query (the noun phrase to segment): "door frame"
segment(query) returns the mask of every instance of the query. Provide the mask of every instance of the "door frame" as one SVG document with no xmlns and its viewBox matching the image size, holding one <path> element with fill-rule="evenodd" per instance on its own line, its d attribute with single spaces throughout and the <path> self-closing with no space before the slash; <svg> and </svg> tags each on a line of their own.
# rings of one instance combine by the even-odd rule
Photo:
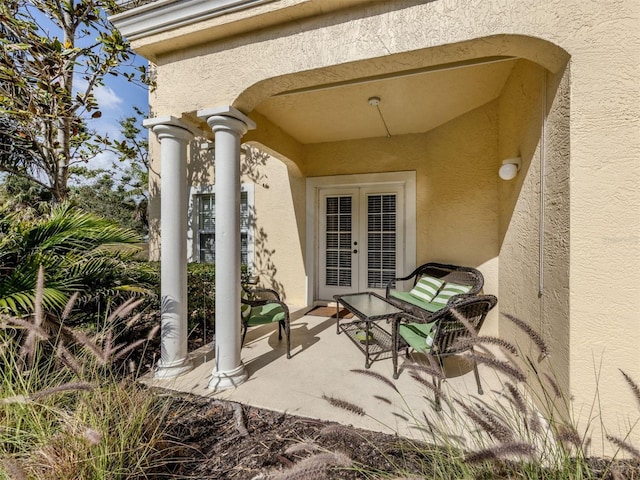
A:
<svg viewBox="0 0 640 480">
<path fill-rule="evenodd" d="M 408 275 L 415 267 L 416 257 L 416 171 L 398 172 L 312 177 L 306 178 L 306 247 L 305 266 L 307 273 L 307 305 L 314 305 L 318 299 L 319 284 L 318 280 L 319 268 L 318 250 L 319 242 L 319 193 L 321 189 L 353 187 L 382 187 L 390 185 L 401 185 L 404 189 L 404 200 L 403 204 L 404 212 L 404 262 L 398 265 L 398 276 Z"/>
</svg>

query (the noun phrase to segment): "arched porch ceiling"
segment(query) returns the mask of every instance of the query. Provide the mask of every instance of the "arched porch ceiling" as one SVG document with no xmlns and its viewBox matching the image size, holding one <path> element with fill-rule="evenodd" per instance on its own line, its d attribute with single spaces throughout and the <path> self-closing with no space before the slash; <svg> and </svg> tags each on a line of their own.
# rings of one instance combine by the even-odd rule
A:
<svg viewBox="0 0 640 480">
<path fill-rule="evenodd" d="M 308 88 L 288 91 L 266 98 L 254 110 L 301 144 L 321 143 L 387 136 L 380 112 L 392 136 L 426 132 L 487 103 L 498 97 L 517 60 L 511 57 L 491 57 L 476 60 L 472 63 L 457 63 L 404 71 L 342 82 L 321 84 Z M 371 106 L 367 100 L 372 97 L 381 98 L 378 107 Z"/>
</svg>

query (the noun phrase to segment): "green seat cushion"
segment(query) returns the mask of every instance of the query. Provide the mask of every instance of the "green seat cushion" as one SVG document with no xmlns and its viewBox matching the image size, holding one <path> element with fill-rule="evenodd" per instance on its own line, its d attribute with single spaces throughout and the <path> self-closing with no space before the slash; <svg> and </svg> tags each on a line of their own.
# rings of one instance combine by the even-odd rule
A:
<svg viewBox="0 0 640 480">
<path fill-rule="evenodd" d="M 431 335 L 433 329 L 435 325 L 435 322 L 423 324 L 416 323 L 400 324 L 398 332 L 399 334 L 407 343 L 411 347 L 415 350 L 422 353 L 429 353 L 433 343 L 433 338 Z"/>
<path fill-rule="evenodd" d="M 423 276 L 418 280 L 413 288 L 409 293 L 424 302 L 431 302 L 445 282 L 441 280 L 430 276 Z"/>
<path fill-rule="evenodd" d="M 443 308 L 443 305 L 439 304 L 435 304 L 431 302 L 426 302 L 422 301 L 413 295 L 409 292 L 404 292 L 393 290 L 389 293 L 391 297 L 398 299 L 416 306 L 422 309 L 432 313 L 436 312 Z"/>
<path fill-rule="evenodd" d="M 462 285 L 451 282 L 447 282 L 442 288 L 435 298 L 432 301 L 433 304 L 440 305 L 440 308 L 442 308 L 446 305 L 450 298 L 456 295 L 461 294 L 467 293 L 473 288 L 468 285 Z"/>
<path fill-rule="evenodd" d="M 268 304 L 251 308 L 250 315 L 247 322 L 248 326 L 252 326 L 271 323 L 274 322 L 278 322 L 285 319 L 285 311 L 281 305 L 276 303 L 268 303 Z"/>
</svg>

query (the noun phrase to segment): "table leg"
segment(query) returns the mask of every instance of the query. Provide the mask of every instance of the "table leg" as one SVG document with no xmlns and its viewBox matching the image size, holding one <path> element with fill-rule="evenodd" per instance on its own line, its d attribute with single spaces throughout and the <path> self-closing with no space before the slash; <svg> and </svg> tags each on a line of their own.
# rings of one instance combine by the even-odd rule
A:
<svg viewBox="0 0 640 480">
<path fill-rule="evenodd" d="M 370 360 L 369 353 L 370 330 L 370 326 L 371 322 L 370 321 L 366 321 L 365 334 L 365 369 L 369 369 L 372 363 Z"/>
<path fill-rule="evenodd" d="M 339 322 L 340 320 L 340 304 L 337 300 L 336 302 L 336 330 L 337 334 L 340 334 Z"/>
<path fill-rule="evenodd" d="M 393 374 L 393 378 L 397 379 L 399 375 L 398 372 L 398 332 L 400 317 L 396 316 L 392 320 L 392 346 Z"/>
</svg>

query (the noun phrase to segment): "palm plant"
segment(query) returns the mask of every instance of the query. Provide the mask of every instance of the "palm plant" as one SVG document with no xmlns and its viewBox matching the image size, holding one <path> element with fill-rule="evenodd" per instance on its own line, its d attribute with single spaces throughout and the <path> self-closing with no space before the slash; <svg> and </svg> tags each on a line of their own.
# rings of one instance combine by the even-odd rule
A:
<svg viewBox="0 0 640 480">
<path fill-rule="evenodd" d="M 133 294 L 150 293 L 156 275 L 142 263 L 131 263 L 131 258 L 138 250 L 135 244 L 141 240 L 133 230 L 122 228 L 113 222 L 76 208 L 67 203 L 41 206 L 41 211 L 31 208 L 15 212 L 0 211 L 0 313 L 19 315 L 33 311 L 35 302 L 35 285 L 39 267 L 45 271 L 43 298 L 43 306 L 48 309 L 62 309 L 73 293 L 78 292 L 80 304 L 108 297 L 129 296 Z"/>
</svg>

